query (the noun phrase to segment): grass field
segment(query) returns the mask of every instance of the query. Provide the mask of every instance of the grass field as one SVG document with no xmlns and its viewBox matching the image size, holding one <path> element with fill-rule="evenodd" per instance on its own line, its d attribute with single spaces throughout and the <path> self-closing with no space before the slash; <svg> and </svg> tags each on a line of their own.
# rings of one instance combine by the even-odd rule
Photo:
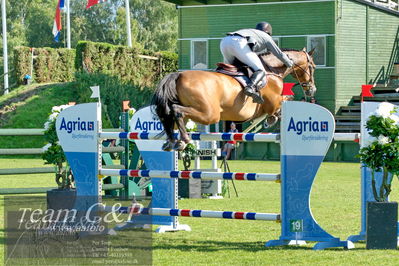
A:
<svg viewBox="0 0 399 266">
<path fill-rule="evenodd" d="M 309 265 L 398 265 L 398 251 L 374 250 L 365 250 L 365 243 L 355 243 L 355 250 L 332 249 L 321 251 L 310 250 L 314 243 L 299 247 L 297 246 L 270 248 L 265 248 L 264 244 L 267 240 L 276 239 L 280 236 L 280 224 L 273 222 L 212 219 L 180 218 L 180 222 L 191 226 L 193 232 L 181 232 L 161 234 L 153 234 L 153 265 L 286 265 L 290 264 Z M 358 233 L 360 228 L 360 175 L 359 164 L 351 163 L 323 163 L 313 187 L 311 198 L 312 211 L 315 218 L 323 228 L 333 235 L 345 239 L 350 235 Z M 231 197 L 220 200 L 200 199 L 185 199 L 179 201 L 179 208 L 195 209 L 269 212 L 279 212 L 280 206 L 280 196 L 279 184 L 275 183 L 255 182 L 244 182 L 236 181 L 239 197 L 231 193 Z M 54 186 L 53 174 L 40 174 L 36 175 L 1 176 L 1 187 L 39 187 Z M 279 162 L 243 161 L 229 161 L 231 171 L 254 172 L 279 172 Z M 25 167 L 43 166 L 41 159 L 0 159 L 0 168 Z M 45 265 L 91 265 L 98 264 L 93 260 L 84 262 L 71 260 L 67 263 L 57 260 L 49 261 L 45 264 L 31 260 L 25 260 L 27 264 L 34 265 L 38 264 Z M 111 240 L 122 245 L 134 245 L 129 240 L 129 231 L 124 231 L 115 236 L 111 236 Z M 399 200 L 396 179 L 391 199 Z M 4 219 L 0 220 L 0 227 L 4 227 Z M 4 237 L 2 237 L 1 249 L 4 249 Z M 102 264 L 111 265 L 106 259 Z"/>
</svg>

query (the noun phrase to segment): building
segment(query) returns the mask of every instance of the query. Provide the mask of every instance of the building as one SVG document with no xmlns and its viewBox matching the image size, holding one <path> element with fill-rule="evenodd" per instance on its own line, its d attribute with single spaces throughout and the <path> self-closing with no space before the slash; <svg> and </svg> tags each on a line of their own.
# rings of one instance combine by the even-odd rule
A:
<svg viewBox="0 0 399 266">
<path fill-rule="evenodd" d="M 193 69 L 213 69 L 216 63 L 223 60 L 219 51 L 219 41 L 228 32 L 243 28 L 253 28 L 259 21 L 267 21 L 273 25 L 273 37 L 281 48 L 308 49 L 316 48 L 314 59 L 317 66 L 315 77 L 318 90 L 316 96 L 319 103 L 334 113 L 338 112 L 341 107 L 351 104 L 356 96 L 360 95 L 362 84 L 387 84 L 394 62 L 399 60 L 398 46 L 399 42 L 399 17 L 398 0 L 382 0 L 376 1 L 354 0 L 301 0 L 297 1 L 251 0 L 165 0 L 177 5 L 179 20 L 179 66 L 180 70 Z M 302 96 L 299 87 L 295 92 L 300 97 Z"/>
</svg>

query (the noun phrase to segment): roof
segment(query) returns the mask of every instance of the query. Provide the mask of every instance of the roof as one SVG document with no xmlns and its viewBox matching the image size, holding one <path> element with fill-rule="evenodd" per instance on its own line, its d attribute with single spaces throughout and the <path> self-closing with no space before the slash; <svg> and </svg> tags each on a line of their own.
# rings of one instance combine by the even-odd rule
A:
<svg viewBox="0 0 399 266">
<path fill-rule="evenodd" d="M 359 2 L 373 7 L 392 14 L 399 16 L 399 9 L 398 0 L 351 0 L 354 1 Z M 163 1 L 169 2 L 175 4 L 179 6 L 190 5 L 203 5 L 214 4 L 214 1 L 210 0 L 165 0 Z M 221 2 L 217 4 L 222 4 L 226 5 L 231 4 L 240 4 L 240 1 L 234 0 L 224 0 L 224 3 L 220 1 Z M 255 3 L 259 3 L 259 1 L 257 0 L 247 0 L 242 2 L 248 3 L 247 4 L 252 2 Z M 292 1 L 287 1 L 292 2 L 296 0 L 290 0 Z M 266 1 L 264 2 L 268 2 L 270 1 Z"/>
<path fill-rule="evenodd" d="M 164 1 L 172 3 L 178 5 L 184 5 L 184 4 L 189 2 L 191 6 L 193 4 L 206 5 L 212 1 L 206 0 L 164 0 Z M 237 1 L 231 0 L 224 0 L 225 3 L 223 4 L 233 4 L 233 2 L 237 3 Z M 255 3 L 259 1 L 255 0 L 248 0 L 253 2 Z"/>
</svg>

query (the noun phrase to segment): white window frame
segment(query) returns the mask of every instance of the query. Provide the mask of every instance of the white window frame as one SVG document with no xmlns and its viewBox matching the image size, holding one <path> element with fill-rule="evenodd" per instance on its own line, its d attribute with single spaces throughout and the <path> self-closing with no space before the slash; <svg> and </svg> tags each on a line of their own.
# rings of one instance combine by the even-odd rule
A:
<svg viewBox="0 0 399 266">
<path fill-rule="evenodd" d="M 323 37 L 324 39 L 324 64 L 322 65 L 315 65 L 318 67 L 326 67 L 327 65 L 327 36 L 325 35 L 310 35 L 312 36 L 307 36 L 307 51 L 309 51 L 311 50 L 310 41 L 311 38 L 318 38 Z"/>
<path fill-rule="evenodd" d="M 191 40 L 190 49 L 190 68 L 193 69 L 194 65 L 194 43 L 197 42 L 205 42 L 206 44 L 206 68 L 202 69 L 201 70 L 205 70 L 208 69 L 208 64 L 209 64 L 208 60 L 209 56 L 209 46 L 208 39 L 204 38 L 205 39 L 199 39 Z M 200 70 L 200 69 L 198 69 L 196 70 Z"/>
<path fill-rule="evenodd" d="M 281 47 L 281 42 L 280 44 L 281 38 L 279 37 L 272 37 L 273 41 L 277 44 L 278 47 Z"/>
</svg>

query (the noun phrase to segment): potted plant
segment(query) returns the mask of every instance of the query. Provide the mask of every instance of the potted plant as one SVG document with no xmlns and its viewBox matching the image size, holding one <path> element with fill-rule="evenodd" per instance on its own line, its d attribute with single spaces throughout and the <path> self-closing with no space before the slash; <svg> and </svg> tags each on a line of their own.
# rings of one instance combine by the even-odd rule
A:
<svg viewBox="0 0 399 266">
<path fill-rule="evenodd" d="M 54 210 L 63 209 L 71 209 L 75 201 L 76 193 L 74 186 L 74 181 L 72 172 L 66 161 L 66 158 L 61 146 L 58 143 L 58 138 L 56 132 L 56 119 L 61 111 L 69 107 L 69 105 L 63 105 L 59 106 L 53 106 L 52 111 L 44 125 L 44 138 L 48 142 L 43 148 L 42 158 L 45 160 L 45 164 L 54 164 L 56 171 L 55 180 L 59 188 L 47 191 L 47 207 Z"/>
<path fill-rule="evenodd" d="M 391 191 L 391 187 L 392 179 L 399 174 L 399 118 L 395 113 L 397 108 L 393 105 L 384 101 L 378 107 L 376 111 L 370 115 L 366 123 L 366 127 L 368 130 L 371 138 L 367 145 L 360 149 L 359 157 L 364 167 L 370 168 L 372 177 L 371 184 L 375 202 L 367 202 L 366 221 L 366 247 L 369 249 L 396 249 L 397 245 L 397 232 L 398 206 L 396 202 L 389 202 L 388 197 Z"/>
</svg>

